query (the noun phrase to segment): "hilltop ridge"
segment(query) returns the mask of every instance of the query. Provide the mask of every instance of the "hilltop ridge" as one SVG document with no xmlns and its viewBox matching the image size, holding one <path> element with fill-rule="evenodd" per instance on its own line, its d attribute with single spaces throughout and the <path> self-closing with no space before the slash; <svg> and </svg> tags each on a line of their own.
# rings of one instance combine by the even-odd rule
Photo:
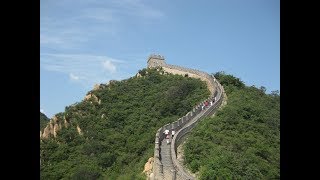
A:
<svg viewBox="0 0 320 180">
<path fill-rule="evenodd" d="M 159 68 L 142 69 L 138 75 L 122 81 L 112 81 L 105 85 L 96 86 L 93 90 L 89 91 L 83 101 L 66 107 L 64 112 L 56 114 L 54 119 L 50 121 L 56 123 L 50 127 L 59 127 L 58 130 L 47 138 L 41 138 L 40 148 L 41 166 L 40 174 L 42 179 L 48 179 L 75 178 L 84 176 L 93 179 L 103 178 L 120 179 L 131 178 L 142 179 L 146 178 L 141 173 L 143 170 L 144 164 L 153 154 L 153 145 L 154 135 L 157 129 L 164 124 L 172 122 L 192 108 L 209 94 L 208 90 L 205 83 L 199 80 L 178 75 L 166 74 Z"/>
</svg>

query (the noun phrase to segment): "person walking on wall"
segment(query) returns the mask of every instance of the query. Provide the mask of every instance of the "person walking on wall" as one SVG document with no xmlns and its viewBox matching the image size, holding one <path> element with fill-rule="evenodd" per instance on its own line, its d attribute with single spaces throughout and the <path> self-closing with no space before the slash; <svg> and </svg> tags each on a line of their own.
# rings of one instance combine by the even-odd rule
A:
<svg viewBox="0 0 320 180">
<path fill-rule="evenodd" d="M 170 142 L 170 135 L 168 133 L 166 136 L 166 141 L 168 145 Z"/>
<path fill-rule="evenodd" d="M 208 101 L 206 99 L 205 104 L 206 108 L 208 105 Z"/>
<path fill-rule="evenodd" d="M 163 133 L 166 135 L 170 134 L 169 133 L 169 130 L 167 128 Z"/>
<path fill-rule="evenodd" d="M 167 128 L 163 133 L 165 134 L 165 138 L 168 145 L 170 142 L 170 138 L 169 131 Z"/>
<path fill-rule="evenodd" d="M 175 132 L 175 131 L 172 127 L 171 132 L 172 138 L 174 136 Z"/>
</svg>

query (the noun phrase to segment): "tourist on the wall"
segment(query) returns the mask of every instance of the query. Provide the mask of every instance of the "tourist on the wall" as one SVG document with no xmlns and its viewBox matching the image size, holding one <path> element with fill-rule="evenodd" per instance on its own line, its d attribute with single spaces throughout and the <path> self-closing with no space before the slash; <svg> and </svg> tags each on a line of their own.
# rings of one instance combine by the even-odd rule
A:
<svg viewBox="0 0 320 180">
<path fill-rule="evenodd" d="M 167 136 L 169 134 L 169 130 L 167 128 L 163 133 Z"/>
<path fill-rule="evenodd" d="M 172 138 L 174 136 L 175 132 L 175 131 L 172 127 L 171 132 Z"/>
<path fill-rule="evenodd" d="M 170 142 L 170 139 L 169 130 L 167 129 L 163 132 L 165 135 L 165 136 L 167 144 L 171 143 Z"/>
<path fill-rule="evenodd" d="M 170 135 L 168 135 L 170 134 L 166 135 L 166 141 L 168 145 L 170 142 Z"/>
</svg>

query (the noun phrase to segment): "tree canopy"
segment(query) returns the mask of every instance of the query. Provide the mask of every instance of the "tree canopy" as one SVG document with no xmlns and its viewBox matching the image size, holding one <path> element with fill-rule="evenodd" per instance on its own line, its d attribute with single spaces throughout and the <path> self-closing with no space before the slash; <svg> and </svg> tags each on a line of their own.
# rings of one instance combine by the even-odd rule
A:
<svg viewBox="0 0 320 180">
<path fill-rule="evenodd" d="M 44 129 L 49 121 L 49 118 L 44 114 L 40 112 L 40 130 Z"/>
<path fill-rule="evenodd" d="M 204 82 L 197 79 L 190 78 L 177 75 L 165 75 L 161 69 L 144 69 L 140 71 L 141 77 L 134 77 L 121 81 L 112 81 L 107 85 L 100 86 L 102 88 L 88 92 L 98 98 L 98 102 L 93 96 L 89 99 L 66 107 L 64 112 L 57 114 L 58 122 L 65 118 L 70 124 L 69 128 L 63 127 L 57 134 L 56 138 L 43 139 L 40 143 L 40 151 L 41 165 L 40 173 L 41 179 L 146 179 L 141 173 L 148 158 L 153 156 L 154 148 L 154 140 L 156 131 L 165 124 L 176 120 L 188 112 L 197 104 L 209 96 L 209 92 Z M 77 126 L 81 127 L 82 135 L 77 132 Z"/>
<path fill-rule="evenodd" d="M 220 72 L 214 75 L 225 88 L 228 98 L 227 105 L 222 109 L 218 111 L 214 117 L 209 117 L 201 121 L 193 130 L 190 134 L 184 148 L 185 158 L 185 162 L 188 168 L 193 172 L 199 172 L 200 179 L 206 180 L 213 179 L 280 179 L 280 98 L 279 91 L 274 91 L 270 94 L 266 94 L 265 87 L 256 88 L 255 86 L 247 87 L 239 78 Z"/>
</svg>

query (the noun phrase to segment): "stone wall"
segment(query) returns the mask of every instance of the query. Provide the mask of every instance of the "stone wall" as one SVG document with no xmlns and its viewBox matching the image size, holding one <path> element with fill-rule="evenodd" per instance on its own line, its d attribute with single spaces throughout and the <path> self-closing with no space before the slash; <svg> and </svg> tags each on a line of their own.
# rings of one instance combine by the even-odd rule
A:
<svg viewBox="0 0 320 180">
<path fill-rule="evenodd" d="M 175 178 L 184 179 L 196 179 L 192 176 L 185 170 L 177 160 L 177 147 L 182 143 L 181 141 L 182 137 L 186 135 L 189 132 L 196 126 L 199 121 L 205 117 L 212 115 L 218 108 L 221 104 L 223 100 L 223 88 L 216 80 L 217 94 L 216 93 L 217 101 L 214 102 L 213 105 L 206 109 L 203 115 L 197 119 L 194 120 L 194 122 L 184 127 L 178 131 L 172 140 L 171 147 L 171 152 L 173 165 L 176 167 L 176 171 Z"/>
<path fill-rule="evenodd" d="M 150 55 L 147 62 L 148 65 L 146 66 L 149 68 L 159 67 L 159 66 L 161 67 L 165 65 L 166 64 L 165 61 L 164 57 L 160 55 Z"/>
<path fill-rule="evenodd" d="M 148 61 L 148 68 L 150 67 L 161 66 L 165 72 L 182 75 L 186 75 L 193 78 L 198 78 L 203 81 L 205 81 L 210 92 L 210 96 L 205 100 L 211 101 L 215 97 L 217 98 L 213 105 L 206 109 L 203 115 L 200 117 L 193 123 L 185 127 L 184 126 L 193 119 L 197 115 L 201 112 L 201 105 L 200 103 L 184 116 L 180 118 L 176 121 L 172 123 L 169 123 L 158 129 L 155 140 L 154 158 L 153 173 L 154 179 L 162 179 L 163 167 L 160 157 L 160 144 L 164 137 L 164 133 L 163 133 L 165 129 L 175 129 L 176 134 L 172 140 L 171 145 L 171 149 L 172 161 L 175 168 L 176 166 L 176 173 L 172 179 L 179 177 L 179 179 L 194 179 L 194 177 L 190 176 L 183 168 L 179 163 L 176 156 L 177 148 L 180 143 L 181 138 L 195 126 L 199 120 L 206 116 L 212 115 L 215 111 L 221 104 L 224 96 L 224 92 L 223 88 L 213 76 L 207 73 L 192 69 L 166 64 L 164 59 L 160 66 L 159 63 L 153 62 Z"/>
<path fill-rule="evenodd" d="M 212 79 L 209 74 L 196 70 L 191 69 L 173 65 L 166 64 L 163 66 L 162 67 L 164 71 L 169 73 L 181 75 L 185 76 L 186 75 L 189 77 L 196 78 L 206 82 L 208 88 L 212 96 L 215 91 L 214 80 L 214 78 Z"/>
</svg>

